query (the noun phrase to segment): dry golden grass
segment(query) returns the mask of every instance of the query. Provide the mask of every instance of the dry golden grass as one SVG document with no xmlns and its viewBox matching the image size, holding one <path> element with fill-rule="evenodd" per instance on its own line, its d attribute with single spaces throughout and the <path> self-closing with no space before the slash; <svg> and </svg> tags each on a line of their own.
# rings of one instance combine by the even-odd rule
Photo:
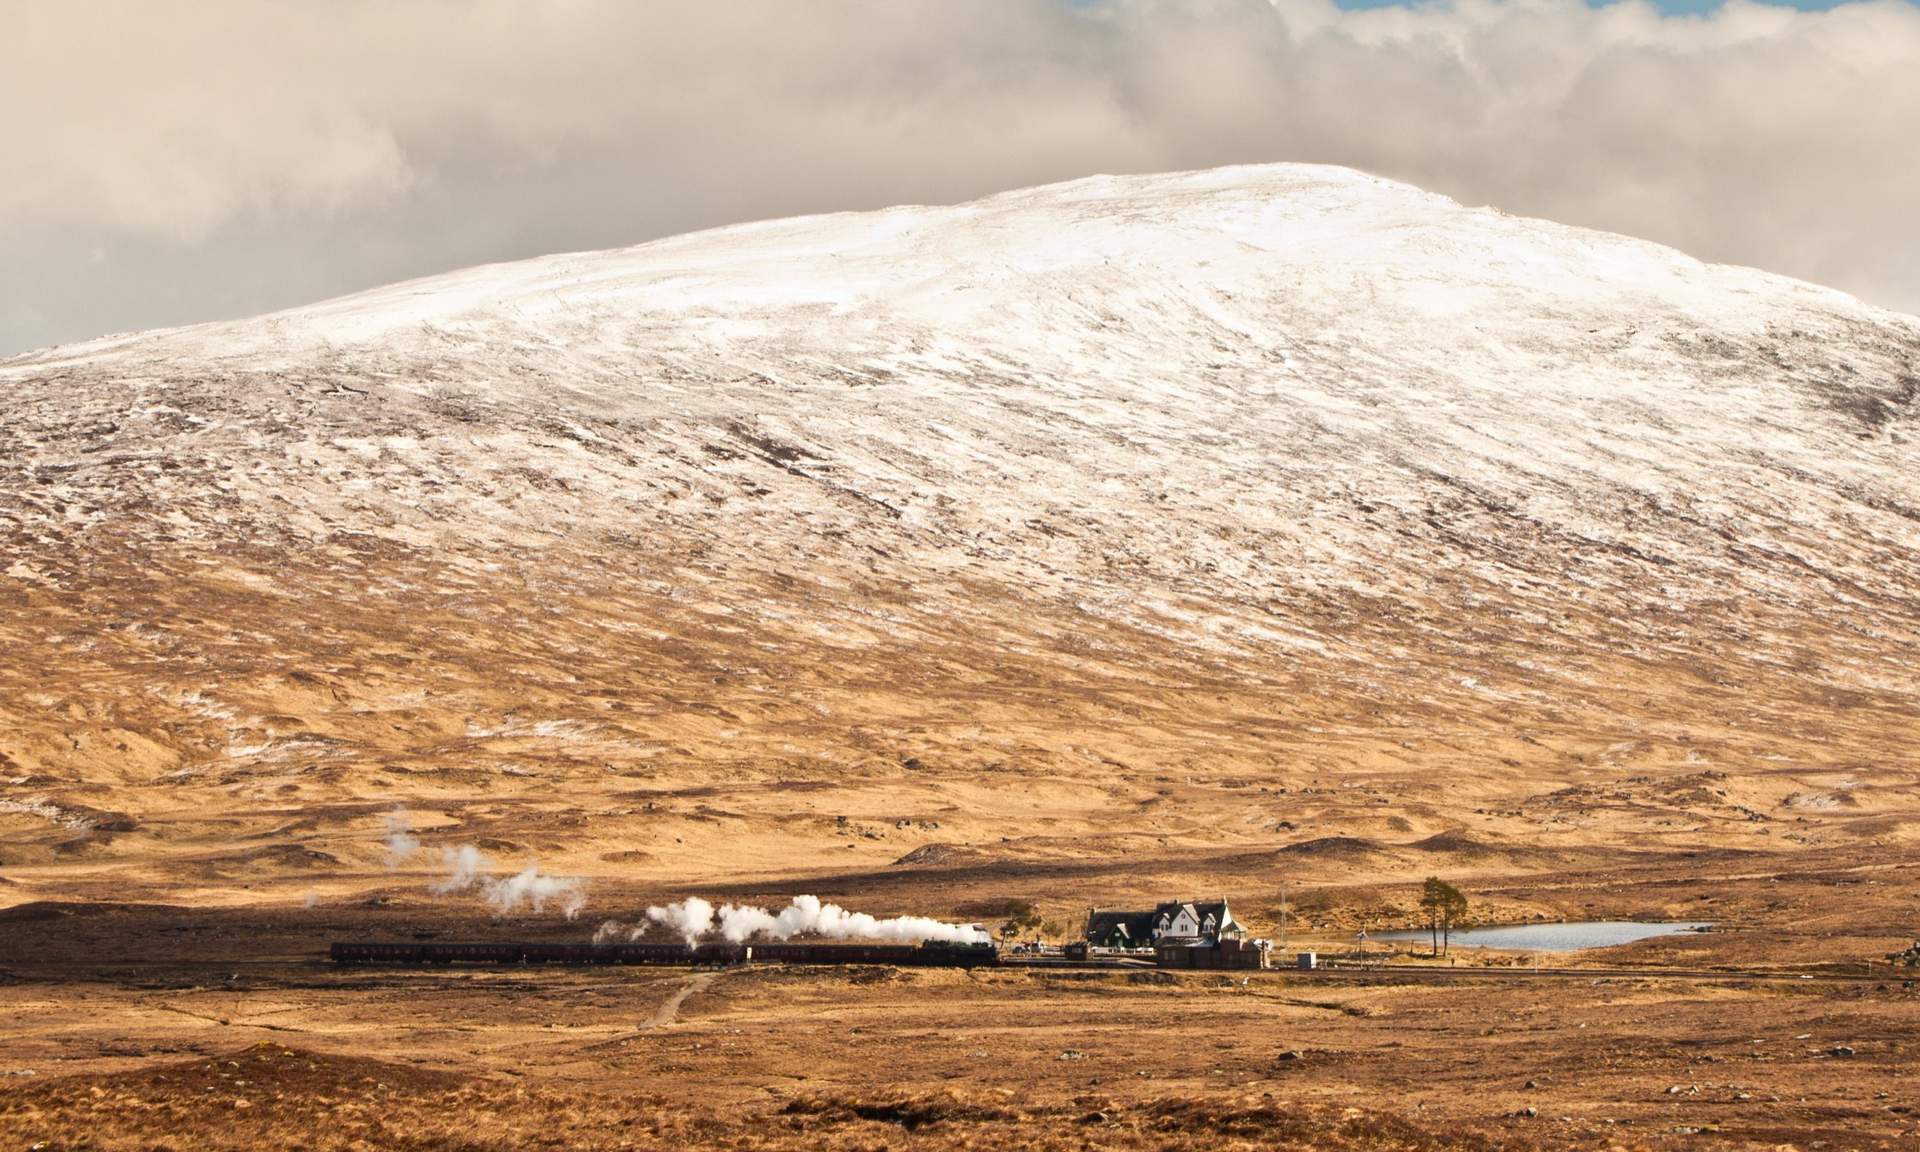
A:
<svg viewBox="0 0 1920 1152">
<path fill-rule="evenodd" d="M 22 582 L 0 589 L 0 770 L 7 778 L 0 902 L 75 898 L 249 905 L 420 891 L 429 876 L 391 870 L 381 843 L 383 814 L 405 804 L 427 843 L 467 842 L 592 880 L 603 896 L 701 890 L 755 894 L 829 885 L 930 914 L 1001 897 L 1030 900 L 1061 922 L 1089 903 L 1225 888 L 1252 904 L 1269 902 L 1277 881 L 1388 891 L 1434 872 L 1481 882 L 1503 916 L 1577 914 L 1580 902 L 1551 892 L 1568 873 L 1607 876 L 1579 897 L 1644 914 L 1672 910 L 1671 884 L 1698 871 L 1787 872 L 1913 859 L 1920 832 L 1914 719 L 1897 692 L 1837 691 L 1769 664 L 1712 665 L 1707 651 L 1607 655 L 1605 620 L 1583 620 L 1578 687 L 1529 670 L 1571 635 L 1435 615 L 1427 621 L 1327 609 L 1360 649 L 1411 653 L 1392 668 L 1305 657 L 1254 667 L 1043 605 L 982 600 L 961 616 L 888 583 L 829 590 L 788 577 L 729 583 L 727 604 L 759 608 L 750 620 L 714 615 L 710 602 L 658 593 L 659 572 L 545 557 L 538 582 L 378 546 L 378 579 L 282 553 L 232 554 L 212 571 L 191 555 L 96 553 L 57 588 Z M 850 636 L 830 644 L 801 620 L 840 612 Z M 1324 899 L 1326 924 L 1357 927 L 1354 900 Z M 863 627 L 861 613 L 897 612 L 896 625 Z"/>
<path fill-rule="evenodd" d="M 305 1149 L 327 1152 L 373 1148 L 426 1152 L 539 1147 L 600 1150 L 707 1147 L 745 1149 L 1005 1148 L 1009 1149 L 1178 1148 L 1199 1140 L 1221 1149 L 1462 1150 L 1493 1146 L 1473 1136 L 1440 1137 L 1397 1119 L 1352 1109 L 1213 1102 L 1177 1097 L 1100 1107 L 1085 1101 L 1038 1107 L 1011 1105 L 998 1093 L 825 1094 L 743 1110 L 703 1111 L 646 1090 L 631 1093 L 479 1082 L 363 1058 L 326 1056 L 265 1042 L 202 1060 L 164 1063 L 137 1074 L 75 1078 L 0 1097 L 0 1130 L 12 1144 L 44 1149 Z"/>
<path fill-rule="evenodd" d="M 1920 892 L 1914 722 L 1897 691 L 1839 693 L 1788 668 L 1722 660 L 1699 644 L 1639 652 L 1577 612 L 1545 631 L 1435 606 L 1418 617 L 1331 604 L 1317 627 L 1346 629 L 1358 649 L 1411 654 L 1372 666 L 1311 657 L 1250 666 L 1037 602 L 933 599 L 879 577 L 853 590 L 729 573 L 728 605 L 662 593 L 659 570 L 604 555 L 480 575 L 458 556 L 426 557 L 379 545 L 352 566 L 266 549 L 221 558 L 95 550 L 60 583 L 0 586 L 0 775 L 10 781 L 0 815 L 0 1141 L 11 1147 L 378 1147 L 1271 1148 L 1873 1146 L 1911 1142 L 1915 1000 L 1898 981 L 1796 989 L 1618 983 L 1364 987 L 910 972 L 727 974 L 689 991 L 678 973 L 335 974 L 314 962 L 332 936 L 584 938 L 595 923 L 683 894 L 776 901 L 807 891 L 869 911 L 961 916 L 1027 902 L 1060 934 L 1090 905 L 1225 891 L 1256 930 L 1273 933 L 1285 881 L 1294 943 L 1341 950 L 1358 927 L 1412 923 L 1420 878 L 1450 877 L 1488 918 L 1655 916 L 1714 920 L 1726 930 L 1620 949 L 1616 963 L 1855 966 L 1909 942 Z M 495 920 L 472 898 L 434 896 L 431 854 L 393 867 L 384 855 L 385 814 L 404 804 L 427 845 L 464 843 L 590 881 L 587 917 Z M 789 613 L 840 613 L 833 643 Z M 1579 670 L 1578 684 L 1529 670 L 1542 661 Z M 1743 628 L 1789 628 L 1750 606 Z M 671 1023 L 653 1015 L 687 990 Z"/>
<path fill-rule="evenodd" d="M 1895 984 L 1697 985 L 1646 979 L 1421 985 L 1195 975 L 862 969 L 757 969 L 708 974 L 661 971 L 332 972 L 318 965 L 253 964 L 236 972 L 188 962 L 109 971 L 67 962 L 58 976 L 22 969 L 0 992 L 10 1037 L 0 1076 L 0 1142 L 19 1148 L 510 1148 L 514 1147 L 1103 1148 L 1160 1147 L 1396 1149 L 1572 1147 L 1904 1147 L 1920 1120 L 1908 1066 L 1920 1046 L 1920 994 Z"/>
</svg>

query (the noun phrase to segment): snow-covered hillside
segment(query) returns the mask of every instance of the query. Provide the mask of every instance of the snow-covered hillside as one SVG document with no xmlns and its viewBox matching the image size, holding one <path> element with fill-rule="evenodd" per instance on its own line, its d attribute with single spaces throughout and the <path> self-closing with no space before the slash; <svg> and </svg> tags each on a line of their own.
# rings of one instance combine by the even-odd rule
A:
<svg viewBox="0 0 1920 1152">
<path fill-rule="evenodd" d="M 1747 269 L 1707 265 L 1649 243 L 1504 215 L 1340 168 L 1272 166 L 1070 182 L 963 204 L 755 223 L 609 251 L 471 269 L 255 319 L 127 336 L 40 352 L 0 364 L 0 566 L 18 587 L 58 585 L 96 549 L 174 554 L 245 547 L 321 558 L 368 539 L 523 577 L 561 553 L 575 575 L 601 562 L 653 571 L 654 589 L 848 643 L 926 618 L 972 619 L 988 630 L 1028 613 L 1124 626 L 1250 670 L 1330 659 L 1359 675 L 1526 639 L 1507 684 L 1538 674 L 1577 686 L 1590 650 L 1753 667 L 1909 698 L 1920 622 L 1920 320 L 1870 308 L 1843 294 Z M 882 609 L 861 591 L 872 580 L 915 591 Z M 768 599 L 769 573 L 805 585 L 786 603 Z"/>
</svg>

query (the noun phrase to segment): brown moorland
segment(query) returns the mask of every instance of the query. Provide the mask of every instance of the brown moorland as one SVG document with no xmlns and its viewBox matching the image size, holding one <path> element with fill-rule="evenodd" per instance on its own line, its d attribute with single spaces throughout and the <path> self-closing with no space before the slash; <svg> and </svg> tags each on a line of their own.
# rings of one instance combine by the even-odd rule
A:
<svg viewBox="0 0 1920 1152">
<path fill-rule="evenodd" d="M 1920 936 L 1920 390 L 1920 324 L 1832 293 L 1628 241 L 1473 209 L 1350 171 L 1285 167 L 1081 182 L 945 209 L 802 220 L 458 275 L 274 317 L 52 350 L 0 363 L 0 1138 L 47 1147 L 1460 1147 L 1911 1147 L 1916 1000 L 1896 954 Z M 1068 937 L 1089 907 L 1224 893 L 1258 933 L 1340 955 L 1362 930 L 1416 926 L 1426 876 L 1457 884 L 1481 923 L 1624 918 L 1711 921 L 1714 929 L 1566 958 L 1591 975 L 1532 977 L 1536 957 L 1463 950 L 1415 975 L 849 970 L 340 972 L 321 961 L 332 938 L 577 940 L 684 896 L 774 904 L 807 892 L 861 911 L 969 920 L 1031 905 L 1039 933 Z M 440 890 L 458 848 L 585 885 L 578 919 Z"/>
</svg>

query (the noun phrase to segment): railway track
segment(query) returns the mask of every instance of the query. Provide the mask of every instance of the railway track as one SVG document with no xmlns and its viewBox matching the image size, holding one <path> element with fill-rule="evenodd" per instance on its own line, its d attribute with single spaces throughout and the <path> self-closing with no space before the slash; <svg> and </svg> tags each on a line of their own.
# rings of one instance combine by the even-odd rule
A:
<svg viewBox="0 0 1920 1152">
<path fill-rule="evenodd" d="M 1840 985 L 1920 982 L 1920 971 L 1884 969 L 1855 973 L 1803 972 L 1775 969 L 1611 967 L 1441 967 L 1401 964 L 1358 966 L 1329 965 L 1310 970 L 1293 968 L 1194 970 L 1160 968 L 1146 960 L 1110 958 L 1071 962 L 1054 957 L 1003 957 L 986 968 L 1038 972 L 1199 972 L 1301 983 L 1444 983 L 1464 980 L 1502 982 L 1593 980 L 1651 980 L 1699 982 Z M 169 973 L 192 974 L 199 980 L 209 973 L 244 974 L 257 979 L 277 972 L 317 988 L 335 983 L 325 976 L 341 970 L 321 956 L 297 955 L 232 959 L 94 963 L 43 968 L 15 963 L 0 973 L 0 981 L 12 983 L 66 982 L 94 979 L 163 978 Z M 461 967 L 459 972 L 490 971 L 518 974 L 605 970 L 601 965 L 492 964 Z M 365 975 L 447 971 L 436 965 L 355 965 L 352 970 Z M 696 969 L 702 965 L 653 964 L 648 967 Z"/>
</svg>

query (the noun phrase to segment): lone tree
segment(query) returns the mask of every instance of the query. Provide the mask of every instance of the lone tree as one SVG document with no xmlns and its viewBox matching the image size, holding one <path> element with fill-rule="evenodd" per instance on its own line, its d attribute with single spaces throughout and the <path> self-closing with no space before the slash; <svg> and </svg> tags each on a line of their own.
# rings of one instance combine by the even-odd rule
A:
<svg viewBox="0 0 1920 1152">
<path fill-rule="evenodd" d="M 1424 884 L 1419 906 L 1428 914 L 1430 931 L 1433 938 L 1433 955 L 1442 955 L 1444 946 L 1450 943 L 1450 932 L 1454 923 L 1465 915 L 1469 905 L 1467 898 L 1457 888 L 1435 877 L 1429 877 Z"/>
</svg>

